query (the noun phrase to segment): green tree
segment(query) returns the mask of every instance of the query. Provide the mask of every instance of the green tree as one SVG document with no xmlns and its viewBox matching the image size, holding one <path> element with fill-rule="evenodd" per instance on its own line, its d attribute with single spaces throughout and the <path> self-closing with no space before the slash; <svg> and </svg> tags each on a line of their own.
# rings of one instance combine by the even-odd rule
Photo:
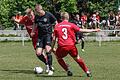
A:
<svg viewBox="0 0 120 80">
<path fill-rule="evenodd" d="M 104 0 L 102 2 L 98 2 L 100 1 L 94 3 L 94 2 L 89 1 L 88 4 L 88 6 L 89 10 L 93 12 L 97 10 L 98 12 L 99 10 L 100 15 L 103 17 L 107 17 L 109 11 L 111 10 L 115 12 L 117 12 L 117 10 L 116 1 L 114 0 L 111 1 L 107 0 L 106 1 Z M 105 2 L 104 3 L 104 1 L 105 1 Z"/>
<path fill-rule="evenodd" d="M 61 11 L 66 11 L 70 13 L 74 13 L 78 12 L 77 5 L 76 7 L 77 1 L 75 0 L 60 0 L 61 6 Z"/>
</svg>

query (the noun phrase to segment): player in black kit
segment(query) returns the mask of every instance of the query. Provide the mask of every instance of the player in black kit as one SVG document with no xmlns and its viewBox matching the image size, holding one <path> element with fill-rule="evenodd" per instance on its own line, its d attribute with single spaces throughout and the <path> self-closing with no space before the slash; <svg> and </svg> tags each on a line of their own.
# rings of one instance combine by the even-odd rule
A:
<svg viewBox="0 0 120 80">
<path fill-rule="evenodd" d="M 52 66 L 52 56 L 50 52 L 51 48 L 52 38 L 52 32 L 53 24 L 54 26 L 57 22 L 55 17 L 52 13 L 44 11 L 41 5 L 40 4 L 36 4 L 35 9 L 36 13 L 34 22 L 33 31 L 31 34 L 32 37 L 34 34 L 34 30 L 36 27 L 34 26 L 37 26 L 38 30 L 38 38 L 36 53 L 39 59 L 43 61 L 44 63 L 45 61 L 48 69 L 48 75 L 53 75 Z M 44 49 L 45 49 L 47 57 L 47 62 L 46 59 L 40 54 L 42 54 L 43 50 Z"/>
<path fill-rule="evenodd" d="M 84 50 L 84 40 L 83 33 L 82 32 L 78 32 L 74 35 L 76 35 L 76 44 L 80 43 L 81 40 L 81 48 L 83 52 Z M 77 14 L 76 13 L 75 18 L 73 22 L 75 24 L 79 27 L 83 29 L 82 22 L 81 22 L 79 14 Z"/>
</svg>

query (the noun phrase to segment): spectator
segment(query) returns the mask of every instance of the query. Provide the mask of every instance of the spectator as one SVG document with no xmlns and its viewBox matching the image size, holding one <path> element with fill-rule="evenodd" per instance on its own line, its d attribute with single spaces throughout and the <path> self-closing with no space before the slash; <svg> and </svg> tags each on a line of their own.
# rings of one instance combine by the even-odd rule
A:
<svg viewBox="0 0 120 80">
<path fill-rule="evenodd" d="M 22 17 L 21 12 L 19 12 L 13 17 L 15 17 L 15 21 L 19 22 L 22 18 L 23 16 Z M 23 29 L 23 25 L 17 24 L 19 23 L 14 22 L 14 29 L 12 30 L 19 30 L 21 26 L 21 29 Z"/>
<path fill-rule="evenodd" d="M 118 30 L 120 30 L 120 11 L 118 11 L 118 14 L 116 16 L 116 25 L 115 29 Z M 115 35 L 116 33 L 116 36 L 117 38 L 119 31 L 116 31 Z"/>
<path fill-rule="evenodd" d="M 98 13 L 94 12 L 90 18 L 91 20 L 89 24 L 89 26 L 93 29 L 99 28 L 98 24 L 99 26 L 99 20 L 100 22 Z"/>
<path fill-rule="evenodd" d="M 108 29 L 110 30 L 114 30 L 115 29 L 116 19 L 115 15 L 113 11 L 110 11 L 108 15 L 107 23 L 108 25 Z"/>
<path fill-rule="evenodd" d="M 82 26 L 84 26 L 84 28 L 87 28 L 87 14 L 86 16 L 84 12 L 82 12 L 81 15 Z"/>
</svg>

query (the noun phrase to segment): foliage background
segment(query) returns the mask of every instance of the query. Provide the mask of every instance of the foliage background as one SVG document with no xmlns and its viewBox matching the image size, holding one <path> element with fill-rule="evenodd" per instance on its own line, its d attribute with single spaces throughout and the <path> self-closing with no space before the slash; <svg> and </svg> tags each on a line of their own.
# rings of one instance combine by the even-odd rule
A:
<svg viewBox="0 0 120 80">
<path fill-rule="evenodd" d="M 13 27 L 12 20 L 11 22 L 11 17 L 16 14 L 16 13 L 20 11 L 21 12 L 24 14 L 24 10 L 28 7 L 32 7 L 34 9 L 35 4 L 37 3 L 41 3 L 45 10 L 50 11 L 54 14 L 61 11 L 68 11 L 70 13 L 81 13 L 81 11 L 85 11 L 86 9 L 86 11 L 91 13 L 92 12 L 96 10 L 100 12 L 100 16 L 105 17 L 106 17 L 109 10 L 112 10 L 116 12 L 118 8 L 119 5 L 118 0 L 0 0 L 0 28 L 2 27 L 4 29 L 9 27 Z"/>
</svg>

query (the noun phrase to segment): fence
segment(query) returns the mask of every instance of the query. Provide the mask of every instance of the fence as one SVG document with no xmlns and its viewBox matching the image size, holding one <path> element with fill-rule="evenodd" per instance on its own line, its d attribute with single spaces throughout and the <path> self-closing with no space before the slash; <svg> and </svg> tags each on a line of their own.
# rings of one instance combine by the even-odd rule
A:
<svg viewBox="0 0 120 80">
<path fill-rule="evenodd" d="M 24 46 L 24 42 L 28 40 L 31 40 L 26 30 L 0 30 L 0 41 L 7 41 L 5 40 L 10 41 L 22 41 L 22 45 Z M 116 41 L 114 40 L 120 40 L 120 38 L 120 33 L 118 33 L 119 36 L 115 36 L 113 35 L 113 36 L 109 34 L 115 34 L 113 33 L 119 32 L 120 32 L 120 30 L 103 30 L 101 31 L 93 34 L 96 34 L 94 35 L 89 36 L 86 32 L 85 36 L 85 40 L 92 41 L 98 41 L 99 42 L 99 46 L 101 46 L 102 41 L 112 41 L 110 40 L 114 41 L 112 40 Z"/>
<path fill-rule="evenodd" d="M 22 45 L 24 46 L 24 42 L 28 40 L 30 40 L 29 36 L 26 30 L 0 30 L 0 41 L 22 41 Z"/>
<path fill-rule="evenodd" d="M 120 30 L 102 30 L 102 31 L 95 33 L 94 37 L 93 35 L 91 36 L 86 35 L 85 38 L 85 40 L 94 41 L 98 41 L 99 42 L 99 46 L 101 46 L 102 41 L 116 41 L 120 40 Z"/>
</svg>

